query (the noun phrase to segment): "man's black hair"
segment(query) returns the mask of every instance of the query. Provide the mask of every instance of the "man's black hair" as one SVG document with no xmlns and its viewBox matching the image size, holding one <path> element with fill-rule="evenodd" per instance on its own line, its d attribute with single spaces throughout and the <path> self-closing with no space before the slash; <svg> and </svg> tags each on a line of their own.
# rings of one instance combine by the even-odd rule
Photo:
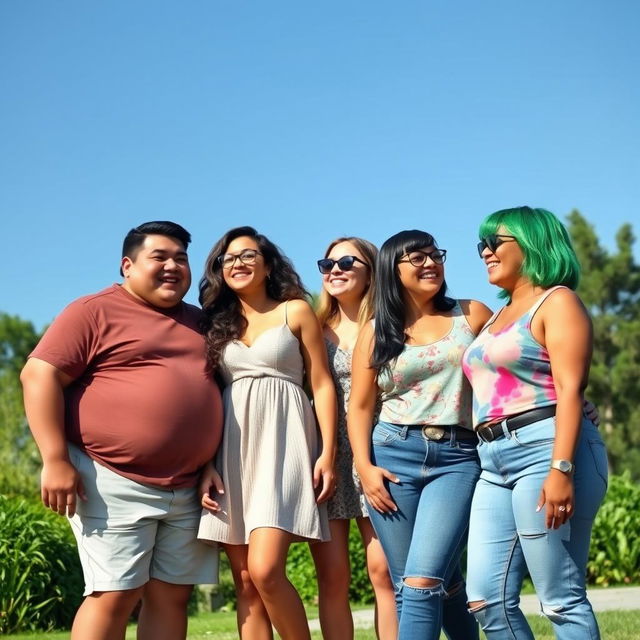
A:
<svg viewBox="0 0 640 640">
<path fill-rule="evenodd" d="M 180 241 L 183 245 L 186 251 L 191 240 L 191 236 L 189 232 L 177 223 L 166 221 L 150 221 L 142 224 L 130 230 L 124 239 L 122 251 L 122 257 L 128 257 L 134 260 L 147 235 L 161 235 L 170 237 Z M 123 275 L 122 268 L 119 273 Z"/>
</svg>

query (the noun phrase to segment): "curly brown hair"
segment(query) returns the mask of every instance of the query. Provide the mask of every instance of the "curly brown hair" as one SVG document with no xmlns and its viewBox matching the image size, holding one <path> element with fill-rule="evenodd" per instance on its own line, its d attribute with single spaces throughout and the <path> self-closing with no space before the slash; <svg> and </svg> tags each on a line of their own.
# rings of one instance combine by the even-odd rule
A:
<svg viewBox="0 0 640 640">
<path fill-rule="evenodd" d="M 247 328 L 247 321 L 242 311 L 241 304 L 237 296 L 225 283 L 218 258 L 224 254 L 232 241 L 240 237 L 250 237 L 256 242 L 263 257 L 266 266 L 269 270 L 269 276 L 266 281 L 266 292 L 270 299 L 280 302 L 293 299 L 303 299 L 308 300 L 309 296 L 291 262 L 273 242 L 250 226 L 240 226 L 227 231 L 215 244 L 206 259 L 204 274 L 199 283 L 199 299 L 203 312 L 201 323 L 201 329 L 205 337 L 208 372 L 214 372 L 218 365 L 223 350 L 227 343 L 241 337 Z"/>
</svg>

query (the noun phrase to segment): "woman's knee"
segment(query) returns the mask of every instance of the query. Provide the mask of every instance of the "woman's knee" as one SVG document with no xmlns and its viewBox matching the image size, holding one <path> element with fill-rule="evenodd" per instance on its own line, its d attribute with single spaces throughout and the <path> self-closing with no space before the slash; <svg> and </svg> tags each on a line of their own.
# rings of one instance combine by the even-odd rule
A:
<svg viewBox="0 0 640 640">
<path fill-rule="evenodd" d="M 325 564 L 316 567 L 317 573 L 317 578 L 319 590 L 327 594 L 333 593 L 338 594 L 348 593 L 351 581 L 351 571 L 348 563 L 346 565 L 335 563 Z"/>
<path fill-rule="evenodd" d="M 285 567 L 271 562 L 267 559 L 261 559 L 261 560 L 249 562 L 248 572 L 251 582 L 259 592 L 269 592 L 275 588 L 283 581 L 287 581 Z"/>
<path fill-rule="evenodd" d="M 248 568 L 245 567 L 233 573 L 234 584 L 237 596 L 245 600 L 251 600 L 260 596 L 252 579 Z"/>
</svg>

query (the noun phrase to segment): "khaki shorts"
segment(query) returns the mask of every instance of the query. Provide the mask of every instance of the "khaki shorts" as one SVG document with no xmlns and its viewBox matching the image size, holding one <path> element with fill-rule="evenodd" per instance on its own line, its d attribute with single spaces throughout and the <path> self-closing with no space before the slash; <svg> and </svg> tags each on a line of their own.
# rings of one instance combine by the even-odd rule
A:
<svg viewBox="0 0 640 640">
<path fill-rule="evenodd" d="M 209 584 L 218 582 L 218 550 L 196 539 L 196 535 L 200 519 L 201 509 L 195 488 L 167 489 L 140 484 L 124 477 L 97 463 L 75 446 L 69 445 L 70 460 L 81 475 L 87 497 L 86 502 L 78 498 L 76 515 L 69 519 L 76 538 L 85 581 L 85 596 L 94 592 L 117 591 L 139 588 L 153 578 L 173 584 Z"/>
</svg>

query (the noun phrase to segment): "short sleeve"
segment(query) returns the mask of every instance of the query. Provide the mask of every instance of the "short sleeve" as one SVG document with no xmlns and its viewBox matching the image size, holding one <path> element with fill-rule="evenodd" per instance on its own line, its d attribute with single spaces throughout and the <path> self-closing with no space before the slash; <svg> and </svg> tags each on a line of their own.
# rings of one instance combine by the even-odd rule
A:
<svg viewBox="0 0 640 640">
<path fill-rule="evenodd" d="M 80 299 L 68 305 L 49 327 L 34 350 L 29 356 L 45 361 L 54 366 L 75 379 L 81 376 L 98 352 L 100 334 L 97 322 L 87 301 Z"/>
</svg>

